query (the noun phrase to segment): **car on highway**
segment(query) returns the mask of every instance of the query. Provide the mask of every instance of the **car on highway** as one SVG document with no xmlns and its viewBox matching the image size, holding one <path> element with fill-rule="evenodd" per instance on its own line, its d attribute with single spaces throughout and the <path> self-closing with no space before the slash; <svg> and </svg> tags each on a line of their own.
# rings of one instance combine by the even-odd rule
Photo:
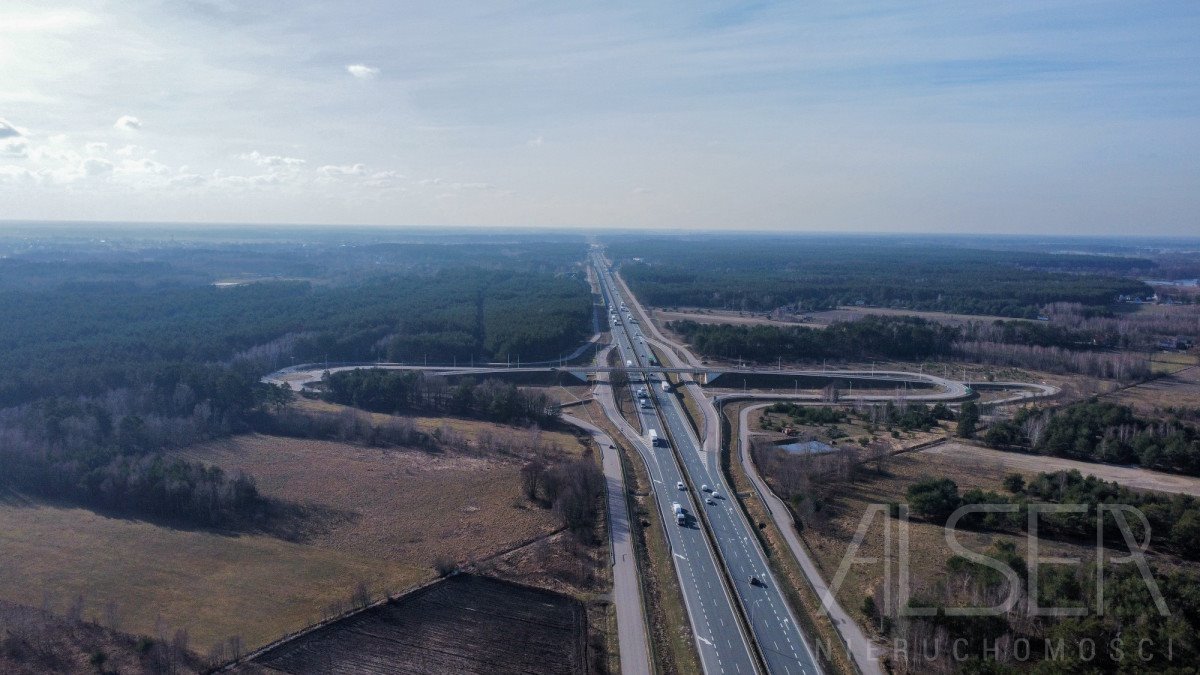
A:
<svg viewBox="0 0 1200 675">
<path fill-rule="evenodd" d="M 721 499 L 723 498 L 719 491 L 714 490 L 711 494 L 713 498 L 717 499 Z"/>
<path fill-rule="evenodd" d="M 703 492 L 711 492 L 710 488 L 707 484 L 703 484 L 701 488 Z"/>
<path fill-rule="evenodd" d="M 766 585 L 757 576 L 751 575 L 748 580 L 749 584 L 752 586 L 761 587 Z"/>
<path fill-rule="evenodd" d="M 685 486 L 682 481 L 678 481 L 676 485 L 677 489 L 681 490 L 685 490 Z"/>
<path fill-rule="evenodd" d="M 708 497 L 707 499 L 706 497 L 706 503 L 710 505 L 714 505 L 716 503 L 714 499 L 712 497 Z"/>
</svg>

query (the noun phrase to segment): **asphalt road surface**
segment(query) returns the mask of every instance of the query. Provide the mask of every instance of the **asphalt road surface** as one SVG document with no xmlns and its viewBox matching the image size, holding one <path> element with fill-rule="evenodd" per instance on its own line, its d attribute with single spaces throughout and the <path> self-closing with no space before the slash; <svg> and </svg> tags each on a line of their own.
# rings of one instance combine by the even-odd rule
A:
<svg viewBox="0 0 1200 675">
<path fill-rule="evenodd" d="M 713 544 L 727 567 L 737 601 L 743 609 L 770 673 L 820 673 L 815 659 L 773 576 L 751 527 L 729 495 L 729 490 L 716 464 L 709 462 L 674 395 L 662 389 L 660 376 L 652 375 L 650 382 L 633 386 L 644 386 L 655 405 L 649 410 L 642 410 L 642 425 L 648 435 L 650 428 L 665 438 L 664 427 L 678 446 L 681 468 L 670 448 L 652 448 L 651 473 L 659 472 L 661 479 L 653 477 L 661 507 L 686 496 L 690 516 L 685 527 L 668 527 L 668 534 L 695 531 L 696 546 L 706 545 L 703 529 L 694 521 L 694 508 L 703 508 L 714 535 Z M 714 657 L 723 666 L 715 670 L 726 672 L 727 653 L 736 651 L 738 671 L 744 667 L 738 662 L 747 658 L 754 667 L 748 647 L 732 638 L 739 636 L 734 609 L 711 601 L 717 599 L 728 600 L 719 566 L 692 564 L 682 574 L 686 597 L 699 595 L 702 608 L 698 612 L 689 598 L 689 609 L 705 669 L 711 671 Z M 651 352 L 630 313 L 621 310 L 612 331 L 623 360 L 639 365 L 649 365 Z M 621 308 L 616 283 L 597 258 L 604 292 L 612 307 Z M 720 495 L 677 488 L 678 480 L 697 489 L 705 485 Z M 714 611 L 720 611 L 720 624 L 714 625 L 706 607 L 716 604 Z M 630 379 L 638 380 L 635 367 Z M 668 511 L 666 522 L 674 523 Z"/>
<path fill-rule="evenodd" d="M 616 610 L 619 651 L 622 672 L 630 675 L 651 672 L 647 634 L 636 561 L 631 539 L 629 515 L 624 477 L 619 456 L 610 437 L 603 430 L 583 420 L 564 414 L 564 421 L 582 428 L 589 432 L 601 450 L 606 481 L 610 537 L 613 561 L 613 600 Z"/>
</svg>

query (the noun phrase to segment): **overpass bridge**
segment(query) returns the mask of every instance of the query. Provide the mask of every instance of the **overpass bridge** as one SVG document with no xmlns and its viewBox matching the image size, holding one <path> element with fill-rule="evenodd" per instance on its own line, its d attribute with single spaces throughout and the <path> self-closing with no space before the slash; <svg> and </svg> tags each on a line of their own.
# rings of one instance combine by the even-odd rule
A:
<svg viewBox="0 0 1200 675">
<path fill-rule="evenodd" d="M 616 367 L 612 366 L 580 365 L 549 366 L 545 365 L 515 366 L 504 364 L 490 364 L 475 366 L 441 365 L 422 365 L 380 362 L 379 363 L 303 364 L 282 369 L 263 378 L 268 383 L 287 386 L 297 391 L 310 387 L 320 381 L 324 374 L 366 368 L 422 372 L 436 376 L 470 376 L 481 377 L 506 375 L 566 373 L 583 382 L 589 382 L 595 375 L 625 372 L 651 380 L 670 374 L 689 376 L 704 385 L 711 385 L 722 376 L 773 378 L 826 382 L 847 381 L 874 388 L 888 386 L 939 390 L 935 393 L 921 397 L 929 400 L 960 401 L 974 397 L 974 392 L 968 384 L 928 374 L 901 371 L 755 368 L 724 368 L 705 365 L 696 367 L 672 366 Z"/>
</svg>

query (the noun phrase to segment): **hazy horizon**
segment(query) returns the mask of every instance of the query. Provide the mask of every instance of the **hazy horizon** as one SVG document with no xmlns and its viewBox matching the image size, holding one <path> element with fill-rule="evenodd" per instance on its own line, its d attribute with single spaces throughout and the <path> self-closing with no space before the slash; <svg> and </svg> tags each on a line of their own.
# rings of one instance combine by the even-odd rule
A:
<svg viewBox="0 0 1200 675">
<path fill-rule="evenodd" d="M 994 6 L 936 2 L 902 7 L 873 2 L 815 8 L 775 2 L 558 5 L 360 2 L 348 8 L 324 3 L 96 2 L 9 2 L 0 11 L 0 216 L 13 221 L 133 222 L 174 225 L 348 226 L 910 234 L 1185 236 L 1200 231 L 1200 5 L 1180 1 L 1144 6 L 1115 2 L 1012 3 Z"/>
</svg>

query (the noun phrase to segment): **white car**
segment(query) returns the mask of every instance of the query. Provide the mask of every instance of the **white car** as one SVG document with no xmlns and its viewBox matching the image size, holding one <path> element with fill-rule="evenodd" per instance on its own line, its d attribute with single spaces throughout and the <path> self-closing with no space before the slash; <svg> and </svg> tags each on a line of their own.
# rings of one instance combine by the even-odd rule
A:
<svg viewBox="0 0 1200 675">
<path fill-rule="evenodd" d="M 709 492 L 711 491 L 708 485 L 704 484 L 703 486 L 702 484 L 702 491 L 705 492 Z"/>
<path fill-rule="evenodd" d="M 678 481 L 676 485 L 678 490 L 683 490 L 685 489 L 685 485 L 682 481 Z"/>
<path fill-rule="evenodd" d="M 715 490 L 711 493 L 713 498 L 718 499 L 722 499 L 722 498 L 721 494 L 717 491 L 716 492 Z"/>
<path fill-rule="evenodd" d="M 714 499 L 712 497 L 708 497 L 707 499 L 706 497 L 706 503 L 710 505 L 714 505 L 715 503 Z"/>
</svg>

